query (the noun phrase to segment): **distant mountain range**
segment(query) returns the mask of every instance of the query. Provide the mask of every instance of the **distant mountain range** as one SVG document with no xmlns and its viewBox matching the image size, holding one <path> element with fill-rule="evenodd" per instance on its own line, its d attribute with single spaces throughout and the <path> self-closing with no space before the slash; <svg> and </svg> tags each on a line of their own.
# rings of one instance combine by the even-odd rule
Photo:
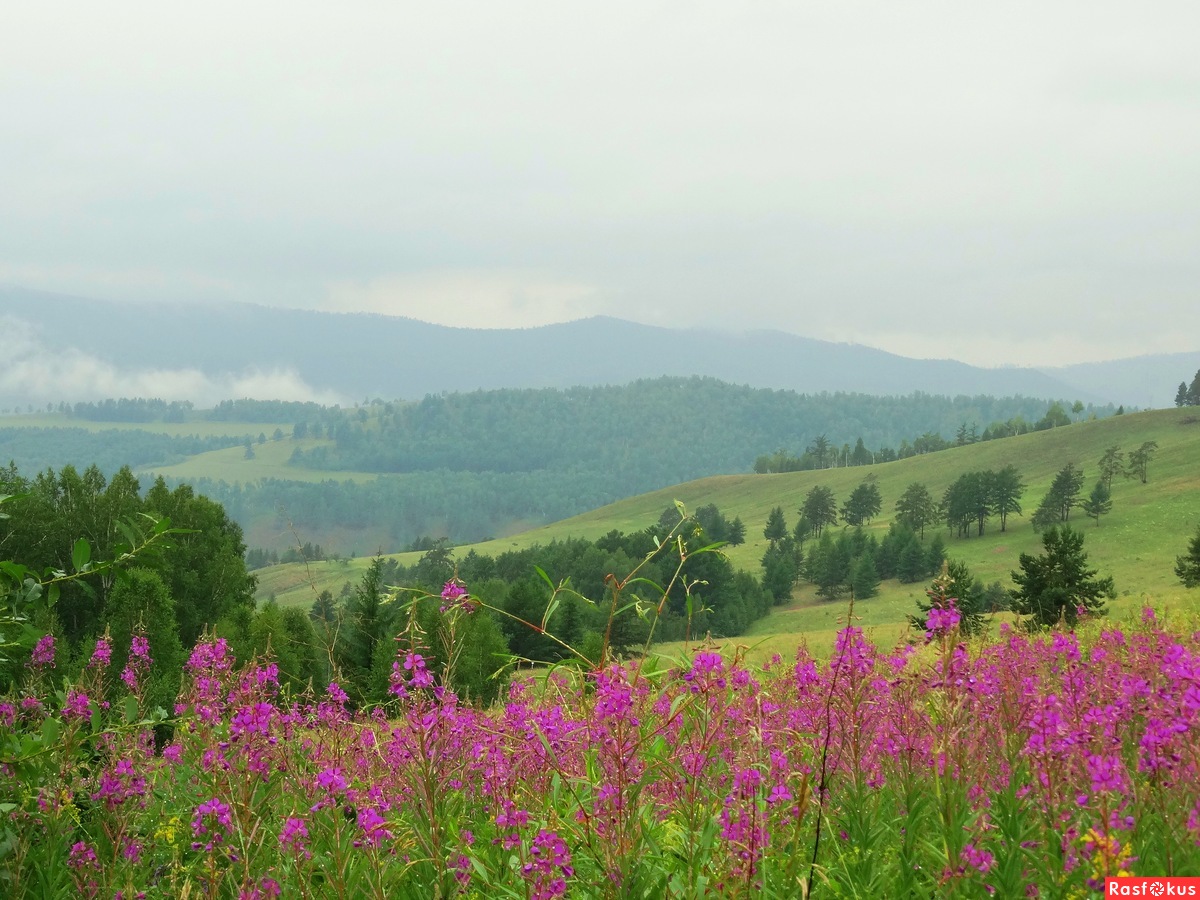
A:
<svg viewBox="0 0 1200 900">
<path fill-rule="evenodd" d="M 431 393 L 484 389 L 612 384 L 665 375 L 706 375 L 731 383 L 811 393 L 844 391 L 880 395 L 911 394 L 1020 396 L 1145 407 L 1171 406 L 1177 385 L 1200 369 L 1200 352 L 1154 356 L 1049 369 L 975 367 L 952 360 L 916 360 L 859 345 L 832 343 L 775 331 L 735 333 L 654 327 L 603 317 L 535 328 L 506 330 L 450 328 L 398 317 L 291 310 L 244 304 L 125 303 L 72 297 L 0 286 L 0 326 L 8 359 L 0 374 L 0 408 L 136 395 L 191 400 L 201 405 L 232 397 L 358 401 L 368 398 L 417 399 Z"/>
</svg>

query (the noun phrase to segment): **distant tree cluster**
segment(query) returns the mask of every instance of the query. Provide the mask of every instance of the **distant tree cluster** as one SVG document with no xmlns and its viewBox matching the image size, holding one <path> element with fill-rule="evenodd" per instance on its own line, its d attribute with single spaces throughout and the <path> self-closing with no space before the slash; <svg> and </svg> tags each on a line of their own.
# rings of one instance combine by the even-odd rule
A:
<svg viewBox="0 0 1200 900">
<path fill-rule="evenodd" d="M 783 507 L 775 507 L 770 512 L 763 533 L 769 544 L 761 560 L 763 586 L 778 603 L 786 602 L 801 578 L 817 587 L 818 596 L 832 600 L 850 591 L 857 599 L 866 599 L 876 595 L 882 580 L 893 578 L 910 583 L 927 577 L 939 569 L 944 558 L 944 544 L 940 536 L 935 536 L 927 548 L 914 530 L 903 524 L 893 523 L 882 540 L 864 530 L 861 523 L 850 524 L 859 514 L 853 512 L 843 521 L 852 526 L 835 535 L 827 527 L 838 522 L 836 501 L 828 487 L 815 486 L 806 497 L 794 528 L 789 530 Z M 876 488 L 872 480 L 863 483 L 869 490 Z"/>
<path fill-rule="evenodd" d="M 63 411 L 70 417 L 91 421 L 110 422 L 130 422 L 145 423 L 159 421 L 171 423 L 186 422 L 193 409 L 193 404 L 189 401 L 173 401 L 169 402 L 156 398 L 149 399 L 139 398 L 121 398 L 116 400 L 110 399 L 99 402 L 79 402 L 70 407 L 63 406 Z"/>
<path fill-rule="evenodd" d="M 1192 380 L 1190 385 L 1185 382 L 1180 382 L 1176 393 L 1175 402 L 1176 407 L 1191 406 L 1200 406 L 1200 370 L 1198 370 Z"/>
<path fill-rule="evenodd" d="M 455 643 L 468 648 L 469 659 L 456 659 L 451 683 L 463 697 L 491 702 L 504 684 L 493 676 L 511 657 L 551 663 L 576 659 L 559 640 L 595 661 L 607 636 L 611 649 L 622 652 L 639 648 L 653 631 L 654 639 L 673 640 L 710 633 L 721 637 L 739 634 L 770 608 L 770 598 L 755 579 L 715 552 L 692 555 L 684 565 L 683 580 L 694 586 L 690 599 L 679 580 L 669 589 L 661 616 L 654 615 L 663 596 L 648 584 L 669 586 L 679 555 L 666 552 L 642 566 L 638 576 L 647 580 L 623 598 L 622 608 L 609 627 L 611 575 L 629 573 L 655 551 L 656 543 L 675 533 L 692 550 L 714 542 L 701 520 L 735 527 L 712 505 L 685 520 L 673 506 L 651 527 L 628 534 L 614 530 L 597 540 L 570 539 L 487 557 L 472 550 L 459 559 L 444 541 L 435 542 L 413 566 L 402 566 L 393 559 L 377 557 L 357 585 L 345 584 L 338 598 L 326 590 L 314 602 L 309 616 L 328 656 L 334 660 L 341 685 L 360 704 L 385 700 L 397 637 L 408 632 L 407 606 L 389 600 L 397 589 L 434 595 L 412 610 L 424 652 L 435 670 L 446 667 L 445 645 L 438 637 L 447 626 L 446 611 L 436 595 L 453 579 L 498 614 L 482 607 L 457 624 L 470 630 Z M 538 569 L 570 587 L 559 593 L 551 618 L 546 620 L 552 589 Z"/>
<path fill-rule="evenodd" d="M 1006 530 L 1008 514 L 1021 514 L 1020 498 L 1025 485 L 1015 467 L 1010 464 L 997 472 L 989 470 L 963 473 L 947 488 L 940 505 L 941 514 L 948 527 L 960 537 L 969 537 L 973 527 L 978 537 L 983 535 L 986 521 L 993 515 L 999 516 L 1002 532 Z"/>
<path fill-rule="evenodd" d="M 864 466 L 965 446 L 981 441 L 988 441 L 1072 424 L 1072 420 L 1062 403 L 1054 401 L 1042 417 L 1032 424 L 1020 415 L 992 423 L 980 433 L 977 423 L 962 422 L 958 427 L 953 441 L 948 441 L 937 432 L 927 432 L 910 442 L 904 439 L 897 449 L 885 445 L 872 452 L 865 447 L 862 437 L 858 437 L 853 449 L 846 443 L 839 449 L 831 444 L 825 434 L 818 435 L 798 457 L 782 449 L 756 458 L 753 469 L 758 474 L 764 474 L 814 470 L 833 467 Z M 1088 410 L 1080 401 L 1075 401 L 1070 411 L 1077 416 Z M 1112 412 L 1110 406 L 1103 411 Z"/>
<path fill-rule="evenodd" d="M 22 471 L 42 471 L 48 468 L 57 469 L 69 465 L 81 470 L 94 465 L 108 478 L 124 466 L 137 467 L 168 465 L 180 462 L 192 455 L 242 444 L 243 438 L 228 436 L 176 436 L 137 429 L 116 429 L 92 430 L 79 427 L 0 427 L 0 460 L 10 460 Z"/>
</svg>

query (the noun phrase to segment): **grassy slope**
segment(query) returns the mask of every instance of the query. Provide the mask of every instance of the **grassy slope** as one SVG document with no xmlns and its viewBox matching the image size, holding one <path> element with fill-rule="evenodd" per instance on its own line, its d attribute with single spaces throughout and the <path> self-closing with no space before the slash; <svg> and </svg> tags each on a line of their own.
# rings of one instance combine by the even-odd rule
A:
<svg viewBox="0 0 1200 900">
<path fill-rule="evenodd" d="M 149 467 L 148 471 L 170 478 L 191 479 L 207 478 L 217 481 L 249 483 L 268 478 L 296 481 L 317 482 L 327 480 L 364 482 L 373 480 L 378 476 L 373 473 L 319 470 L 288 465 L 288 460 L 297 447 L 305 450 L 320 446 L 333 446 L 332 440 L 295 440 L 289 438 L 279 441 L 267 440 L 264 444 L 253 444 L 254 459 L 246 459 L 244 446 L 211 451 L 193 456 L 181 463 L 169 466 Z"/>
<path fill-rule="evenodd" d="M 57 413 L 36 413 L 15 415 L 0 415 L 0 427 L 77 428 L 94 432 L 110 430 L 128 431 L 137 430 L 173 436 L 186 436 L 195 435 L 200 437 L 221 436 L 243 437 L 248 435 L 255 439 L 260 432 L 270 437 L 278 427 L 290 435 L 292 423 L 264 423 L 196 421 L 180 423 L 150 422 L 144 423 L 91 421 L 70 417 Z"/>
<path fill-rule="evenodd" d="M 878 466 L 763 476 L 737 475 L 709 478 L 638 496 L 559 522 L 500 540 L 473 545 L 477 552 L 491 554 L 571 536 L 595 538 L 614 528 L 625 531 L 644 527 L 676 498 L 693 508 L 713 502 L 728 516 L 740 515 L 747 527 L 749 543 L 728 552 L 735 565 L 756 572 L 765 544 L 760 533 L 771 507 L 782 504 L 791 525 L 807 491 L 817 483 L 832 487 L 840 502 L 869 472 L 876 474 L 885 506 L 871 530 L 881 536 L 886 532 L 896 501 L 909 482 L 924 482 L 936 497 L 963 472 L 1015 464 L 1027 483 L 1022 503 L 1025 515 L 1010 518 L 1007 534 L 993 521 L 983 538 L 947 539 L 948 555 L 963 559 L 984 582 L 999 581 L 1007 587 L 1021 552 L 1040 553 L 1040 539 L 1027 522 L 1059 468 L 1072 460 L 1086 472 L 1085 497 L 1097 475 L 1097 462 L 1105 449 L 1115 443 L 1128 453 L 1148 439 L 1159 443 L 1146 486 L 1130 479 L 1113 482 L 1114 509 L 1097 527 L 1077 510 L 1071 523 L 1086 532 L 1086 549 L 1094 566 L 1114 576 L 1120 597 L 1113 605 L 1114 615 L 1129 613 L 1148 598 L 1159 608 L 1190 607 L 1197 604 L 1197 591 L 1189 595 L 1173 576 L 1173 562 L 1200 521 L 1200 421 L 1195 410 L 1175 409 L 1134 414 L 950 450 Z M 810 586 L 802 585 L 790 602 L 756 624 L 739 643 L 756 644 L 756 656 L 778 651 L 789 657 L 803 636 L 815 647 L 828 644 L 845 614 L 845 604 L 817 601 Z M 342 563 L 281 566 L 259 571 L 261 597 L 274 593 L 281 603 L 308 604 L 321 588 L 337 591 L 346 580 L 355 581 L 370 561 L 361 559 Z M 898 637 L 924 586 L 884 582 L 879 596 L 857 604 L 858 623 L 886 642 Z M 399 556 L 410 563 L 417 554 Z"/>
</svg>

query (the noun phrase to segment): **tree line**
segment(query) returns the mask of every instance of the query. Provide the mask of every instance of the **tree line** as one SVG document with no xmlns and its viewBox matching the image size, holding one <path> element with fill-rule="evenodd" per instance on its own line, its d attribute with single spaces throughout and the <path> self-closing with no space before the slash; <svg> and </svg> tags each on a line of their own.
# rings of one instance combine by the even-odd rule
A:
<svg viewBox="0 0 1200 900">
<path fill-rule="evenodd" d="M 781 449 L 757 457 L 752 470 L 758 474 L 765 474 L 872 465 L 992 440 L 1069 425 L 1073 421 L 1062 403 L 1054 401 L 1041 418 L 1031 423 L 1019 414 L 1005 421 L 994 422 L 980 431 L 977 423 L 960 422 L 953 440 L 947 440 L 939 432 L 928 431 L 911 441 L 902 439 L 898 448 L 883 445 L 876 450 L 869 450 L 861 436 L 857 437 L 853 449 L 847 442 L 838 447 L 824 434 L 817 435 L 798 456 Z M 1095 410 L 1076 401 L 1069 410 L 1078 417 L 1086 410 L 1094 415 Z M 1123 414 L 1122 408 L 1112 414 Z"/>
<path fill-rule="evenodd" d="M 1194 406 L 1200 406 L 1200 370 L 1198 370 L 1192 380 L 1190 384 L 1181 381 L 1176 392 L 1175 403 L 1175 407 Z"/>
</svg>

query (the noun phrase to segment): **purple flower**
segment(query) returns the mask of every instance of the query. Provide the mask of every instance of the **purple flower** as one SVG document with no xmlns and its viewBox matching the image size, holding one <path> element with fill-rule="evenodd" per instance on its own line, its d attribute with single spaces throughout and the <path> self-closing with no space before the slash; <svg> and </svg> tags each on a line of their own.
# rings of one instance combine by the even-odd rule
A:
<svg viewBox="0 0 1200 900">
<path fill-rule="evenodd" d="M 282 848 L 296 854 L 301 854 L 306 858 L 311 858 L 311 853 L 307 850 L 306 843 L 310 835 L 302 818 L 288 817 L 285 821 L 279 836 L 279 842 Z"/>
<path fill-rule="evenodd" d="M 74 718 L 82 720 L 89 719 L 91 715 L 91 702 L 87 694 L 72 688 L 68 693 L 62 709 L 62 717 L 67 720 Z"/>
<path fill-rule="evenodd" d="M 465 612 L 470 613 L 474 611 L 474 606 L 470 601 L 469 595 L 465 588 L 454 579 L 445 583 L 441 593 L 442 603 L 440 607 L 440 612 L 446 612 L 455 607 L 462 608 Z"/>
<path fill-rule="evenodd" d="M 55 667 L 55 640 L 52 634 L 48 633 L 38 640 L 34 648 L 30 662 L 32 668 Z"/>
<path fill-rule="evenodd" d="M 386 819 L 373 807 L 364 807 L 359 809 L 357 816 L 357 823 L 364 833 L 363 843 L 372 847 L 378 847 L 384 839 L 394 839 L 394 835 L 386 827 Z"/>
<path fill-rule="evenodd" d="M 105 637 L 101 637 L 96 640 L 94 651 L 87 667 L 90 668 L 104 669 L 109 665 L 111 658 L 111 646 L 109 640 Z"/>
<path fill-rule="evenodd" d="M 946 600 L 946 606 L 934 606 L 929 610 L 926 622 L 926 639 L 930 640 L 953 629 L 958 626 L 961 620 L 961 615 L 956 606 L 956 601 L 952 598 Z"/>
<path fill-rule="evenodd" d="M 334 702 L 342 704 L 346 703 L 349 699 L 348 694 L 335 682 L 331 682 L 328 686 L 327 693 Z"/>
<path fill-rule="evenodd" d="M 98 870 L 100 866 L 95 850 L 85 842 L 81 841 L 74 844 L 71 848 L 68 855 L 68 866 L 77 871 L 87 868 Z"/>
<path fill-rule="evenodd" d="M 192 822 L 193 835 L 198 839 L 192 843 L 192 850 L 203 849 L 207 852 L 211 852 L 215 846 L 224 843 L 232 824 L 230 807 L 215 797 L 197 807 Z"/>
</svg>

